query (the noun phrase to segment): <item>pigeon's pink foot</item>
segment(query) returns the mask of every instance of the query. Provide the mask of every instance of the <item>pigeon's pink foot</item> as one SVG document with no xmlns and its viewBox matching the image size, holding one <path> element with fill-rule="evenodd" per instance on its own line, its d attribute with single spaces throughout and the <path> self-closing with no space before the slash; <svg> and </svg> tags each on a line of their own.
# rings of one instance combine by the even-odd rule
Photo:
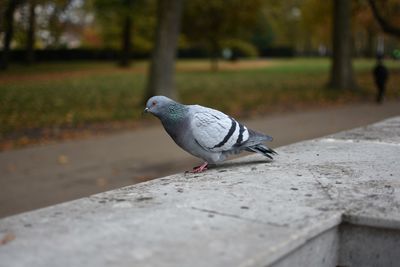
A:
<svg viewBox="0 0 400 267">
<path fill-rule="evenodd" d="M 193 168 L 194 169 L 190 172 L 193 173 L 199 173 L 204 171 L 208 169 L 208 164 L 209 163 L 205 162 L 201 165 Z"/>
</svg>

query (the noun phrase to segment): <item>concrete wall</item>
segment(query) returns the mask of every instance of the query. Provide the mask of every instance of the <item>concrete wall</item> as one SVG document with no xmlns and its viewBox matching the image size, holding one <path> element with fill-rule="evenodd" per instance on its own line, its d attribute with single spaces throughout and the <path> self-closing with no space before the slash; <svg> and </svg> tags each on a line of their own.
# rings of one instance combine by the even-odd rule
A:
<svg viewBox="0 0 400 267">
<path fill-rule="evenodd" d="M 340 227 L 340 235 L 339 266 L 399 266 L 400 252 L 400 231 L 397 229 L 389 229 L 363 226 L 344 223 Z"/>
<path fill-rule="evenodd" d="M 365 127 L 314 140 L 306 141 L 277 149 L 279 155 L 272 163 L 257 155 L 246 157 L 227 163 L 201 174 L 178 174 L 26 213 L 6 218 L 0 220 L 0 266 L 338 266 L 396 266 L 399 254 L 400 204 L 400 117 Z"/>
</svg>

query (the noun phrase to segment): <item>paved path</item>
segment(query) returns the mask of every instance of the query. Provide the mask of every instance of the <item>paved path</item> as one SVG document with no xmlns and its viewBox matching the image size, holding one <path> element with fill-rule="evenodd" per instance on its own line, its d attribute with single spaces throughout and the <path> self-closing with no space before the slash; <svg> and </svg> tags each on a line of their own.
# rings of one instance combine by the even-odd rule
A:
<svg viewBox="0 0 400 267">
<path fill-rule="evenodd" d="M 179 149 L 164 132 L 161 127 L 152 127 L 143 130 L 129 131 L 108 136 L 79 141 L 74 141 L 51 145 L 41 146 L 0 153 L 0 218 L 9 215 L 81 197 L 91 194 L 135 183 L 175 172 L 181 172 L 201 162 Z M 400 114 L 400 102 L 391 102 L 381 106 L 373 105 L 358 105 L 339 107 L 313 111 L 280 114 L 243 121 L 250 127 L 272 135 L 275 139 L 271 146 L 276 147 L 368 124 Z"/>
</svg>

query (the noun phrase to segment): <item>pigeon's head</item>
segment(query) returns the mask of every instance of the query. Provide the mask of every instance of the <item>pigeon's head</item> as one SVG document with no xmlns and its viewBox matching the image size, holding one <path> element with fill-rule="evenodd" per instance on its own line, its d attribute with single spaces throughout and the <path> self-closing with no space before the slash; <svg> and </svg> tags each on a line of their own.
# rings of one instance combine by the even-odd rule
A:
<svg viewBox="0 0 400 267">
<path fill-rule="evenodd" d="M 164 96 L 152 96 L 147 102 L 146 107 L 144 110 L 144 112 L 148 112 L 159 117 L 160 116 L 164 114 L 168 109 L 170 105 L 176 103 L 175 101 Z"/>
</svg>

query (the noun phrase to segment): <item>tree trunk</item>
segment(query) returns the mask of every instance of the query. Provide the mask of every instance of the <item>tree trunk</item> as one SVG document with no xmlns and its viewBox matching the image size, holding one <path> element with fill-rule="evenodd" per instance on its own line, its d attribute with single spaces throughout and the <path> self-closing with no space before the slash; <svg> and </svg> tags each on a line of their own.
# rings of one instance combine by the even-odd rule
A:
<svg viewBox="0 0 400 267">
<path fill-rule="evenodd" d="M 130 63 L 131 49 L 131 36 L 132 20 L 131 16 L 127 15 L 126 16 L 123 22 L 123 28 L 121 37 L 122 45 L 121 49 L 119 65 L 122 67 L 129 67 Z"/>
<path fill-rule="evenodd" d="M 33 63 L 35 59 L 34 50 L 35 39 L 36 19 L 35 9 L 36 5 L 36 0 L 30 0 L 29 7 L 29 23 L 27 33 L 26 55 L 26 62 L 27 64 L 31 64 Z"/>
<path fill-rule="evenodd" d="M 214 72 L 218 72 L 219 68 L 219 61 L 218 57 L 214 56 L 212 56 L 210 60 L 211 71 Z"/>
<path fill-rule="evenodd" d="M 219 70 L 219 60 L 220 50 L 221 50 L 217 39 L 216 41 L 216 38 L 211 38 L 210 43 L 211 49 L 210 53 L 211 71 L 216 72 Z"/>
<path fill-rule="evenodd" d="M 0 69 L 6 70 L 8 67 L 9 59 L 10 55 L 10 45 L 13 37 L 14 29 L 14 15 L 16 8 L 18 5 L 19 1 L 15 0 L 9 0 L 7 4 L 6 3 L 6 8 L 4 14 L 4 27 L 5 31 L 4 36 L 3 48 L 0 65 Z"/>
<path fill-rule="evenodd" d="M 366 34 L 367 34 L 366 38 L 366 42 L 364 54 L 365 57 L 373 57 L 375 56 L 374 49 L 374 44 L 375 36 L 371 26 L 368 26 L 366 29 Z"/>
<path fill-rule="evenodd" d="M 156 40 L 149 72 L 147 89 L 145 96 L 145 101 L 150 97 L 154 95 L 164 95 L 172 98 L 176 98 L 175 82 L 174 78 L 175 72 L 175 59 L 180 28 L 180 22 L 182 7 L 182 0 L 171 0 L 167 1 L 163 0 L 157 0 L 158 10 L 157 21 Z"/>
<path fill-rule="evenodd" d="M 337 89 L 351 89 L 355 87 L 355 83 L 353 77 L 353 73 L 351 49 L 352 45 L 351 26 L 350 17 L 351 19 L 351 1 L 347 0 L 333 0 L 334 7 L 333 14 L 333 49 L 331 69 L 331 75 L 329 85 L 329 87 Z"/>
</svg>

